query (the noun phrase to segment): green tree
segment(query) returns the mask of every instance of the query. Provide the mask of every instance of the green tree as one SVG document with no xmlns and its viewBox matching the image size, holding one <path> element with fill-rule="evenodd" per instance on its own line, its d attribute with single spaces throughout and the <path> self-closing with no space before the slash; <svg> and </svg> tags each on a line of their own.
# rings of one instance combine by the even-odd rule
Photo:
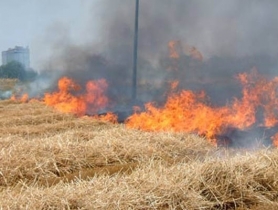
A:
<svg viewBox="0 0 278 210">
<path fill-rule="evenodd" d="M 20 80 L 25 80 L 27 74 L 24 67 L 21 63 L 14 61 L 12 61 L 5 65 L 2 65 L 0 68 L 0 77 L 3 78 L 16 78 Z"/>
</svg>

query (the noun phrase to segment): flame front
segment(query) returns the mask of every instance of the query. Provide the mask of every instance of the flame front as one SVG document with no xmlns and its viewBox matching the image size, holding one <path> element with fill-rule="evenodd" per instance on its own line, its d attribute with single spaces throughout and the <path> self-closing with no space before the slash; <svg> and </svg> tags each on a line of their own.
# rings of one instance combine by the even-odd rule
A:
<svg viewBox="0 0 278 210">
<path fill-rule="evenodd" d="M 86 87 L 85 102 L 86 100 L 87 110 L 91 113 L 96 113 L 101 109 L 105 108 L 108 104 L 109 101 L 107 95 L 106 97 L 105 93 L 108 87 L 108 85 L 105 79 L 99 79 L 101 80 L 91 81 L 87 82 Z"/>
<path fill-rule="evenodd" d="M 86 104 L 84 95 L 76 96 L 71 93 L 72 92 L 80 90 L 80 86 L 78 85 L 72 80 L 66 77 L 62 77 L 58 82 L 58 91 L 53 93 L 46 93 L 43 100 L 46 105 L 51 106 L 62 112 L 67 113 L 72 113 L 80 115 L 84 115 L 86 111 Z"/>
<path fill-rule="evenodd" d="M 99 80 L 92 80 L 87 82 L 86 87 L 86 94 L 78 94 L 78 91 L 81 91 L 81 87 L 75 82 L 67 77 L 62 77 L 58 82 L 58 91 L 53 93 L 46 93 L 43 100 L 46 105 L 51 106 L 62 112 L 67 113 L 72 113 L 76 114 L 80 116 L 84 115 L 87 112 L 92 113 L 96 113 L 101 109 L 105 108 L 108 104 L 108 99 L 105 93 L 108 86 L 107 82 L 103 79 Z"/>
<path fill-rule="evenodd" d="M 221 109 L 209 107 L 206 103 L 206 95 L 202 92 L 198 94 L 195 94 L 191 91 L 186 91 L 184 90 L 180 92 L 181 93 L 170 95 L 165 105 L 161 108 L 155 107 L 155 105 L 151 103 L 145 104 L 146 111 L 141 113 L 137 113 L 131 116 L 127 121 L 127 126 L 130 128 L 135 128 L 150 131 L 163 131 L 186 132 L 196 132 L 201 135 L 204 135 L 214 142 L 213 138 L 216 133 L 220 132 L 219 130 L 224 121 L 224 117 L 228 110 L 224 108 Z"/>
<path fill-rule="evenodd" d="M 237 75 L 236 78 L 242 87 L 241 98 L 234 98 L 225 106 L 216 106 L 210 101 L 204 91 L 198 92 L 194 92 L 190 90 L 183 90 L 177 91 L 179 84 L 177 80 L 171 83 L 170 89 L 165 105 L 159 106 L 152 102 L 145 103 L 145 111 L 142 111 L 137 107 L 135 112 L 125 121 L 127 128 L 134 128 L 149 131 L 170 131 L 179 132 L 196 133 L 207 138 L 212 144 L 217 144 L 217 138 L 224 135 L 231 128 L 243 131 L 252 128 L 263 126 L 267 128 L 272 128 L 278 125 L 278 77 L 269 79 L 259 74 L 255 66 L 250 73 L 242 73 Z M 95 80 L 88 81 L 84 89 L 70 78 L 64 77 L 58 81 L 58 91 L 51 93 L 45 93 L 42 102 L 49 106 L 53 107 L 62 112 L 67 113 L 73 113 L 79 116 L 87 114 L 94 115 L 94 119 L 116 122 L 118 117 L 111 112 L 105 115 L 98 115 L 101 110 L 107 110 L 109 102 L 106 92 L 109 87 L 105 79 Z M 179 60 L 183 55 L 182 43 L 179 41 L 170 41 L 168 44 L 170 67 L 166 68 L 170 73 L 181 73 L 181 66 Z M 202 54 L 194 47 L 190 47 L 187 53 L 194 60 L 198 63 L 202 62 L 203 58 Z M 24 102 L 28 101 L 28 95 L 24 94 L 18 100 L 13 95 L 12 99 Z M 278 146 L 278 134 L 272 136 L 272 140 L 274 145 Z"/>
<path fill-rule="evenodd" d="M 245 73 L 237 75 L 237 78 L 243 87 L 241 99 L 234 99 L 231 103 L 226 106 L 219 107 L 209 106 L 209 102 L 204 92 L 199 93 L 195 93 L 191 91 L 183 90 L 178 93 L 172 93 L 168 98 L 164 106 L 160 107 L 155 106 L 154 103 L 147 103 L 145 106 L 145 111 L 140 113 L 136 113 L 129 117 L 127 121 L 127 127 L 140 129 L 150 131 L 168 131 L 197 133 L 204 136 L 214 143 L 216 143 L 215 139 L 217 135 L 221 135 L 227 127 L 232 127 L 244 130 L 256 125 L 262 125 L 268 127 L 272 127 L 276 125 L 278 121 L 278 112 L 277 108 L 278 102 L 277 98 L 278 78 L 274 78 L 273 80 L 268 80 L 258 73 L 255 67 L 250 74 Z M 262 113 L 263 117 L 261 120 L 259 115 L 257 114 Z"/>
</svg>

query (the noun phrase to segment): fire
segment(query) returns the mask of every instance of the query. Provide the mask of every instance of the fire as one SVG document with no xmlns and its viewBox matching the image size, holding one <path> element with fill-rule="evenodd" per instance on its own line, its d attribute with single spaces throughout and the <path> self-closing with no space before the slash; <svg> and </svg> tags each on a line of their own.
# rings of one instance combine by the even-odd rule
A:
<svg viewBox="0 0 278 210">
<path fill-rule="evenodd" d="M 108 86 L 107 82 L 103 79 L 99 80 L 92 80 L 87 82 L 86 87 L 86 94 L 78 93 L 81 91 L 81 87 L 75 82 L 67 77 L 62 77 L 58 82 L 58 91 L 53 93 L 46 93 L 43 100 L 46 105 L 51 106 L 62 112 L 67 113 L 73 113 L 81 116 L 87 113 L 95 113 L 101 109 L 105 108 L 108 104 L 108 99 L 105 93 Z"/>
<path fill-rule="evenodd" d="M 176 60 L 180 59 L 181 55 L 180 55 L 183 51 L 183 53 L 188 55 L 192 58 L 196 60 L 203 61 L 203 56 L 202 54 L 196 47 L 187 45 L 184 46 L 181 41 L 177 40 L 172 40 L 168 42 L 168 46 L 169 56 L 170 59 Z"/>
<path fill-rule="evenodd" d="M 203 56 L 202 54 L 196 47 L 187 45 L 188 44 L 183 44 L 182 41 L 178 40 L 172 40 L 168 42 L 168 51 L 169 65 L 167 69 L 169 71 L 178 71 L 182 69 L 182 63 L 180 62 L 180 58 L 184 56 L 190 57 L 192 60 L 196 60 L 200 62 L 204 61 L 203 60 Z"/>
<path fill-rule="evenodd" d="M 278 95 L 277 91 L 278 85 L 278 76 L 270 80 L 261 75 L 259 75 L 256 68 L 253 68 L 250 74 L 245 73 L 240 75 L 239 78 L 241 82 L 244 86 L 244 100 L 247 105 L 248 102 L 249 109 L 253 109 L 253 119 L 255 114 L 263 114 L 263 119 L 262 124 L 267 127 L 271 127 L 275 126 L 278 122 L 278 106 L 277 108 L 278 102 L 277 95 Z"/>
<path fill-rule="evenodd" d="M 101 80 L 91 81 L 87 82 L 86 87 L 86 92 L 85 99 L 87 106 L 88 111 L 92 113 L 96 113 L 100 108 L 105 108 L 109 102 L 107 97 L 106 97 L 105 93 L 108 87 L 107 81 L 103 79 L 99 79 Z"/>
<path fill-rule="evenodd" d="M 204 135 L 214 142 L 213 135 L 217 133 L 223 120 L 222 116 L 224 115 L 223 110 L 219 110 L 219 113 L 216 109 L 212 108 L 205 104 L 206 96 L 203 92 L 195 94 L 191 91 L 186 91 L 184 90 L 180 92 L 181 93 L 170 95 L 165 105 L 161 108 L 156 107 L 153 103 L 149 103 L 145 105 L 146 111 L 141 113 L 136 113 L 130 117 L 127 121 L 127 127 L 140 129 L 150 131 L 163 131 L 186 132 L 196 132 L 201 135 Z"/>
<path fill-rule="evenodd" d="M 170 86 L 167 99 L 164 105 L 159 106 L 153 102 L 145 103 L 145 111 L 141 111 L 140 107 L 135 107 L 134 112 L 125 122 L 128 128 L 134 128 L 149 131 L 167 131 L 193 133 L 206 137 L 211 143 L 216 144 L 219 136 L 225 136 L 225 132 L 235 129 L 242 131 L 263 126 L 267 128 L 272 128 L 278 125 L 278 77 L 269 79 L 259 74 L 255 66 L 250 73 L 242 73 L 237 75 L 236 78 L 242 87 L 241 97 L 232 99 L 226 106 L 218 106 L 214 105 L 204 91 L 198 92 L 194 92 L 190 90 L 182 90 L 178 91 L 179 81 L 173 81 Z M 104 121 L 117 122 L 117 116 L 111 112 L 104 115 L 98 115 L 99 112 L 108 108 L 109 100 L 106 94 L 108 85 L 105 79 L 93 80 L 88 81 L 84 89 L 72 79 L 63 76 L 58 82 L 58 90 L 51 93 L 45 93 L 43 98 L 39 100 L 45 104 L 65 113 L 72 113 L 81 116 L 88 114 L 93 115 L 93 118 Z M 180 41 L 170 41 L 168 44 L 170 62 L 170 66 L 168 70 L 180 70 L 179 60 L 182 55 L 182 46 Z M 188 55 L 193 59 L 203 61 L 203 56 L 195 47 L 191 47 Z M 30 101 L 28 95 L 24 94 L 20 98 L 12 97 L 12 99 L 24 102 Z M 273 145 L 278 146 L 278 133 L 272 137 Z"/>
<path fill-rule="evenodd" d="M 93 118 L 98 120 L 107 122 L 111 122 L 116 124 L 118 121 L 118 120 L 117 116 L 113 113 L 111 112 L 109 112 L 104 115 L 97 116 L 99 115 L 97 115 L 93 116 Z"/>
<path fill-rule="evenodd" d="M 182 42 L 173 40 L 168 42 L 168 49 L 169 57 L 171 61 L 171 63 L 167 70 L 170 71 L 178 71 L 179 69 L 179 62 L 178 62 L 180 58 L 181 47 L 181 43 Z"/>
<path fill-rule="evenodd" d="M 84 95 L 76 96 L 71 93 L 80 90 L 80 86 L 78 85 L 72 80 L 66 77 L 62 77 L 58 82 L 58 91 L 53 93 L 46 93 L 44 96 L 43 100 L 46 105 L 51 106 L 55 108 L 61 112 L 68 113 L 73 113 L 79 115 L 84 115 L 86 111 L 86 104 Z"/>
<path fill-rule="evenodd" d="M 173 41 L 169 41 L 168 44 L 169 53 L 169 57 L 173 59 L 179 59 L 180 57 L 180 55 L 178 51 L 178 47 L 180 47 L 180 41 L 179 41 L 171 40 Z"/>
<path fill-rule="evenodd" d="M 276 147 L 278 147 L 278 133 L 276 134 L 272 137 L 273 145 Z"/>
<path fill-rule="evenodd" d="M 12 96 L 10 100 L 18 101 L 23 103 L 36 101 L 40 101 L 48 106 L 53 107 L 59 111 L 65 113 L 72 113 L 81 116 L 87 114 L 93 115 L 92 117 L 99 120 L 113 122 L 113 123 L 117 122 L 117 116 L 112 113 L 111 112 L 101 116 L 97 116 L 98 112 L 99 111 L 106 108 L 109 103 L 108 97 L 106 95 L 106 91 L 108 87 L 107 81 L 103 79 L 97 80 L 91 80 L 87 82 L 85 91 L 82 91 L 81 86 L 77 84 L 74 80 L 64 77 L 58 80 L 58 91 L 50 93 L 45 93 L 42 99 L 29 99 L 28 94 L 24 94 L 20 97 Z"/>
<path fill-rule="evenodd" d="M 247 129 L 255 125 L 262 125 L 268 127 L 272 127 L 276 125 L 278 121 L 278 101 L 277 97 L 278 79 L 269 80 L 260 75 L 254 67 L 250 74 L 245 73 L 237 75 L 237 78 L 243 87 L 241 100 L 236 98 L 229 104 L 221 107 L 211 106 L 204 92 L 196 93 L 187 90 L 183 90 L 177 93 L 170 94 L 165 104 L 161 108 L 153 104 L 155 103 L 147 103 L 145 106 L 145 111 L 140 113 L 136 113 L 129 117 L 127 121 L 127 127 L 140 129 L 150 131 L 170 131 L 196 133 L 204 136 L 214 143 L 216 142 L 216 136 L 220 135 L 229 127 L 233 127 L 242 130 Z M 256 116 L 261 113 L 263 117 Z M 175 83 L 172 87 L 176 87 Z M 278 140 L 274 140 L 277 144 Z"/>
<path fill-rule="evenodd" d="M 20 97 L 18 98 L 14 95 L 12 95 L 10 99 L 13 101 L 18 101 L 22 103 L 26 103 L 27 102 L 29 98 L 28 94 L 24 93 L 26 94 L 24 94 Z"/>
</svg>

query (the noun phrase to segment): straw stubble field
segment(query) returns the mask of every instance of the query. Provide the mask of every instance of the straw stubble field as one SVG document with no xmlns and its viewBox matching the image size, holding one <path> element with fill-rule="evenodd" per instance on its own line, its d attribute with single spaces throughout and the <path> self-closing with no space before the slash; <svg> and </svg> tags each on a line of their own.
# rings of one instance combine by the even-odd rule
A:
<svg viewBox="0 0 278 210">
<path fill-rule="evenodd" d="M 154 133 L 128 129 L 122 124 L 112 124 L 95 120 L 89 117 L 78 118 L 72 115 L 59 113 L 52 109 L 38 102 L 19 103 L 4 99 L 0 104 L 0 208 L 5 209 L 249 209 L 278 209 L 278 153 L 276 149 L 263 149 L 255 152 L 233 151 L 212 146 L 206 140 L 195 135 L 172 133 Z"/>
</svg>

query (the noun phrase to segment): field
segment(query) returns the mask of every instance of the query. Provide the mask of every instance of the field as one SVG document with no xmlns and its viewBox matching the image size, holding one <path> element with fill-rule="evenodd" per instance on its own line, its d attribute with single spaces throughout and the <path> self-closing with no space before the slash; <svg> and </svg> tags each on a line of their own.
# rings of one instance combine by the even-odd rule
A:
<svg viewBox="0 0 278 210">
<path fill-rule="evenodd" d="M 137 130 L 127 129 L 124 124 L 114 124 L 95 120 L 89 117 L 76 117 L 70 114 L 62 114 L 38 102 L 20 103 L 9 100 L 1 100 L 0 108 L 0 208 L 5 209 L 270 209 L 278 209 L 278 150 L 270 147 L 255 151 L 238 151 L 216 147 L 212 145 L 205 139 L 191 134 L 179 133 L 145 132 Z"/>
<path fill-rule="evenodd" d="M 18 80 L 16 79 L 6 79 L 0 78 L 0 100 L 4 98 L 10 97 L 13 93 L 15 89 L 16 85 L 17 83 L 18 85 Z"/>
</svg>

